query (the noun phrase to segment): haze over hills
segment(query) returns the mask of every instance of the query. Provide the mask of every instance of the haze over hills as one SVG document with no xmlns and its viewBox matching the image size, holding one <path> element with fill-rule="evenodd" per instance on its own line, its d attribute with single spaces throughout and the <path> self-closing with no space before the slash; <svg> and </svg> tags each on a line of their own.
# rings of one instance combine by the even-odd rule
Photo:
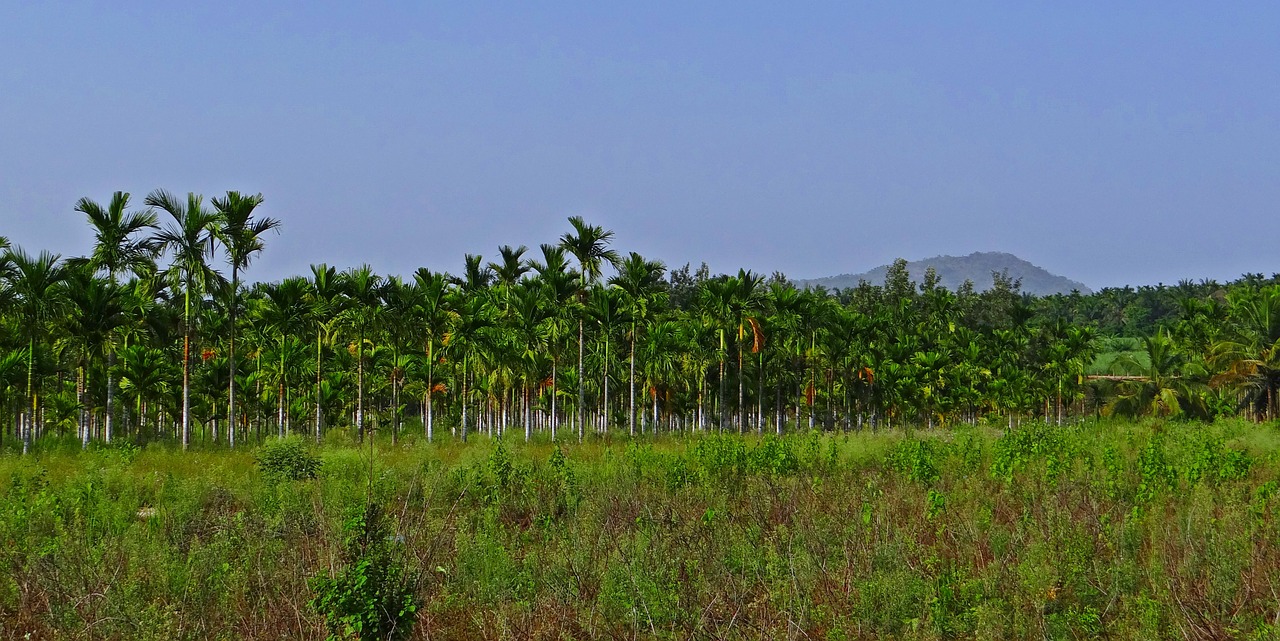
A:
<svg viewBox="0 0 1280 641">
<path fill-rule="evenodd" d="M 976 291 L 984 291 L 993 285 L 993 273 L 1005 273 L 1012 279 L 1021 279 L 1022 291 L 1038 295 L 1069 294 L 1073 289 L 1087 295 L 1092 291 L 1084 284 L 1050 272 L 1012 254 L 1001 252 L 976 252 L 966 256 L 941 256 L 908 262 L 907 267 L 912 279 L 918 283 L 922 281 L 927 268 L 932 266 L 938 274 L 942 286 L 955 291 L 967 280 L 972 282 Z M 796 281 L 798 286 L 823 286 L 829 289 L 855 287 L 863 280 L 876 285 L 883 284 L 890 265 L 883 265 L 869 271 L 857 274 L 848 274 Z"/>
</svg>

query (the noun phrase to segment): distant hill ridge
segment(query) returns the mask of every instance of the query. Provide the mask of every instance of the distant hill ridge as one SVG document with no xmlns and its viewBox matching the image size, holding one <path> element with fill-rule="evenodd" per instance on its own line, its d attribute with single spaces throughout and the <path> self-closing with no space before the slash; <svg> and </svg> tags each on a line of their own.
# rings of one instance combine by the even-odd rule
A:
<svg viewBox="0 0 1280 641">
<path fill-rule="evenodd" d="M 1059 293 L 1067 294 L 1076 289 L 1082 294 L 1088 294 L 1092 291 L 1082 283 L 1057 275 L 1009 253 L 999 252 L 976 252 L 966 256 L 940 256 L 910 262 L 906 265 L 913 281 L 922 283 L 927 267 L 933 267 L 938 275 L 942 286 L 955 292 L 966 280 L 972 282 L 976 291 L 984 291 L 993 285 L 993 273 L 1006 273 L 1010 279 L 1021 279 L 1022 291 L 1041 296 Z M 796 281 L 800 287 L 822 286 L 830 289 L 855 287 L 862 281 L 877 285 L 883 285 L 890 265 L 883 265 L 863 273 L 841 275 Z"/>
</svg>

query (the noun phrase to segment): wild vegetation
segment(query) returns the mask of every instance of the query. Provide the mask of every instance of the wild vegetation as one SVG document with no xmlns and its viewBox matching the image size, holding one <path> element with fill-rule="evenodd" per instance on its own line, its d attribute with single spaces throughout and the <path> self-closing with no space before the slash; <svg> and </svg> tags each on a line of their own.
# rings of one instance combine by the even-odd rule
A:
<svg viewBox="0 0 1280 641">
<path fill-rule="evenodd" d="M 1248 423 L 1115 422 L 963 426 L 944 430 L 770 435 L 702 434 L 631 439 L 624 434 L 565 445 L 483 437 L 428 444 L 416 433 L 391 446 L 389 433 L 371 451 L 352 442 L 314 446 L 298 437 L 268 444 L 256 452 L 159 444 L 80 447 L 72 438 L 32 456 L 0 457 L 0 638 L 170 639 L 355 637 L 435 639 L 696 638 L 758 639 L 1275 638 L 1280 577 L 1280 467 L 1277 430 Z"/>
<path fill-rule="evenodd" d="M 1280 633 L 1276 438 L 1280 279 L 1249 275 L 1237 280 L 1035 297 L 998 274 L 990 291 L 941 288 L 934 273 L 915 284 L 899 261 L 884 283 L 833 291 L 795 288 L 782 274 L 709 274 L 615 251 L 612 232 L 574 217 L 562 237 L 539 248 L 501 246 L 495 261 L 468 254 L 457 276 L 420 269 L 408 278 L 314 264 L 309 275 L 265 284 L 243 278 L 280 222 L 259 212 L 263 198 L 232 192 L 211 200 L 156 191 L 136 210 L 127 194 L 76 203 L 97 237 L 83 258 L 0 245 L 0 638 L 827 638 L 1271 638 Z"/>
</svg>

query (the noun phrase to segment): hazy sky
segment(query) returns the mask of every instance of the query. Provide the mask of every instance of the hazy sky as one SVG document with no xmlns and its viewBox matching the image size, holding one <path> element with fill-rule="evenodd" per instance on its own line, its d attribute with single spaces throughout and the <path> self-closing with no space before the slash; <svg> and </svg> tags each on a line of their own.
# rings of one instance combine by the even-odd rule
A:
<svg viewBox="0 0 1280 641">
<path fill-rule="evenodd" d="M 313 1 L 289 3 L 82 2 L 0 2 L 0 233 L 25 247 L 83 255 L 92 241 L 87 224 L 71 207 L 81 195 L 104 201 L 118 188 L 140 199 L 155 187 L 213 195 L 231 189 L 265 194 L 264 211 L 285 221 L 248 277 L 274 280 L 322 261 L 342 267 L 368 262 L 381 272 L 407 273 L 420 266 L 460 272 L 465 252 L 494 257 L 497 245 L 555 242 L 575 213 L 617 232 L 616 248 L 680 264 L 706 260 L 715 272 L 744 268 L 802 278 L 861 271 L 894 259 L 1003 250 L 1094 287 L 1280 271 L 1280 3 L 951 2 L 863 3 L 438 3 L 334 3 Z"/>
</svg>

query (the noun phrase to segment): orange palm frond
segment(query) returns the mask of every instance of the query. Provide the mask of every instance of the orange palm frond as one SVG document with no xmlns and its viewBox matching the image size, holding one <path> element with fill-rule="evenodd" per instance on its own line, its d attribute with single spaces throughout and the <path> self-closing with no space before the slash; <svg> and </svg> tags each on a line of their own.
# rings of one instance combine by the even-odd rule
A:
<svg viewBox="0 0 1280 641">
<path fill-rule="evenodd" d="M 758 353 L 764 348 L 765 340 L 765 336 L 759 324 L 756 319 L 748 316 L 747 321 L 751 327 L 753 336 L 751 352 L 754 354 Z"/>
</svg>

